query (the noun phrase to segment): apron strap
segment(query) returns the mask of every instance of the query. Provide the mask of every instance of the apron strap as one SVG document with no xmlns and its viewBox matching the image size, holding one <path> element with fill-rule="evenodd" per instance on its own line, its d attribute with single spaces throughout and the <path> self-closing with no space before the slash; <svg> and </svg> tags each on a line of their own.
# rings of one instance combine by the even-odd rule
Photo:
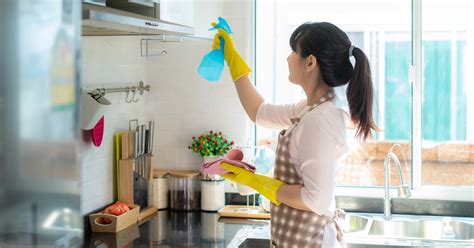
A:
<svg viewBox="0 0 474 248">
<path fill-rule="evenodd" d="M 290 120 L 292 124 L 287 130 L 285 134 L 285 136 L 288 136 L 291 131 L 298 125 L 301 118 L 308 113 L 313 110 L 318 106 L 327 101 L 329 101 L 334 98 L 335 94 L 334 94 L 333 90 L 329 90 L 326 95 L 325 95 L 319 99 L 316 103 L 311 106 L 310 107 L 308 110 L 298 117 L 291 118 Z"/>
<path fill-rule="evenodd" d="M 335 223 L 335 225 L 337 233 L 337 239 L 342 247 L 347 247 L 347 245 L 344 239 L 344 234 L 343 229 L 339 223 L 339 219 L 345 219 L 345 216 L 346 214 L 344 210 L 337 208 L 333 217 L 331 221 Z"/>
</svg>

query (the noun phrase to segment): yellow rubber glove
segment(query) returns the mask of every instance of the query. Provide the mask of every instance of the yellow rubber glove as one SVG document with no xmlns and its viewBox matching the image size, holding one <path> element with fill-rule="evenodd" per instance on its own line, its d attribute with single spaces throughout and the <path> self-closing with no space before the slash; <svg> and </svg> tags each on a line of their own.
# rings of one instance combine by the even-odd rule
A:
<svg viewBox="0 0 474 248">
<path fill-rule="evenodd" d="M 235 46 L 233 39 L 230 35 L 220 28 L 219 28 L 217 33 L 214 37 L 212 48 L 216 50 L 216 49 L 220 49 L 220 37 L 224 37 L 224 58 L 229 68 L 233 81 L 237 80 L 243 76 L 249 74 L 252 70 L 246 63 L 238 52 Z M 217 24 L 211 23 L 213 27 Z"/>
<path fill-rule="evenodd" d="M 245 185 L 254 189 L 278 206 L 280 203 L 277 199 L 277 192 L 280 187 L 286 183 L 279 180 L 268 177 L 261 175 L 256 174 L 239 167 L 237 167 L 231 164 L 223 162 L 221 163 L 221 167 L 231 172 L 230 173 L 222 174 L 221 176 L 237 183 Z"/>
</svg>

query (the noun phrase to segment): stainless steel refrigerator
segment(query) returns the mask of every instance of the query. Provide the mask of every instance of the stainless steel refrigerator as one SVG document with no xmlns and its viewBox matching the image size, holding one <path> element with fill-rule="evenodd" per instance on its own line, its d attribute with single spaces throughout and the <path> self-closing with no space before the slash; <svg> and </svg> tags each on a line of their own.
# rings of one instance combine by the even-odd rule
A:
<svg viewBox="0 0 474 248">
<path fill-rule="evenodd" d="M 80 36 L 80 1 L 68 0 L 1 0 L 0 5 L 0 247 L 82 247 L 83 226 L 80 210 L 80 172 L 77 139 L 79 129 L 76 127 L 78 115 L 79 58 Z"/>
</svg>

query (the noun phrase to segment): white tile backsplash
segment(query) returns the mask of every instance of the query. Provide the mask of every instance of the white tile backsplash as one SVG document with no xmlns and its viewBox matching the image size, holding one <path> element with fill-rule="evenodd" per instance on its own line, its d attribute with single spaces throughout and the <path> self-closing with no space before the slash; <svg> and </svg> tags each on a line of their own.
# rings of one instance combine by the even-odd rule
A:
<svg viewBox="0 0 474 248">
<path fill-rule="evenodd" d="M 81 205 L 82 213 L 87 213 L 101 207 L 113 201 L 116 188 L 114 177 L 114 150 L 113 135 L 120 131 L 128 129 L 130 119 L 138 119 L 143 123 L 148 120 L 145 114 L 146 96 L 139 96 L 139 103 L 125 103 L 126 93 L 109 93 L 105 96 L 111 103 L 107 108 L 105 115 L 105 125 L 103 141 L 101 147 L 96 147 L 89 143 L 82 142 L 82 200 Z M 86 89 L 122 87 L 131 86 L 137 86 L 138 82 L 145 79 L 145 59 L 140 56 L 140 38 L 120 36 L 121 37 L 83 37 L 81 49 L 81 86 Z"/>
<path fill-rule="evenodd" d="M 156 166 L 163 168 L 174 168 L 183 167 L 187 169 L 198 169 L 202 159 L 187 149 L 193 135 L 197 135 L 209 130 L 217 130 L 222 131 L 240 144 L 246 143 L 248 119 L 240 104 L 233 83 L 230 78 L 227 67 L 223 72 L 221 81 L 217 83 L 208 82 L 200 78 L 196 71 L 203 56 L 210 51 L 210 40 L 186 40 L 181 43 L 162 43 L 160 48 L 168 50 L 168 55 L 149 58 L 146 63 L 147 81 L 156 89 L 147 96 L 147 115 L 156 117 L 157 136 L 155 151 L 158 155 L 156 161 Z M 159 156 L 162 150 L 172 149 L 182 154 L 169 153 Z"/>
<path fill-rule="evenodd" d="M 187 148 L 193 135 L 197 136 L 204 132 L 211 130 L 221 131 L 240 145 L 246 145 L 249 137 L 253 137 L 253 126 L 243 110 L 226 65 L 219 83 L 211 83 L 199 78 L 196 70 L 202 58 L 211 48 L 212 40 L 185 40 L 181 42 L 151 42 L 149 49 L 154 51 L 167 50 L 166 56 L 140 57 L 140 39 L 151 37 L 119 36 L 115 37 L 83 37 L 81 51 L 81 87 L 88 89 L 133 86 L 142 80 L 153 88 L 150 92 L 146 92 L 137 103 L 125 103 L 125 93 L 110 93 L 105 96 L 112 102 L 105 115 L 105 131 L 102 146 L 97 148 L 91 144 L 82 142 L 82 213 L 87 213 L 112 202 L 115 195 L 113 134 L 122 130 L 128 129 L 128 120 L 138 118 L 141 124 L 147 124 L 150 119 L 155 121 L 155 139 L 153 152 L 155 156 L 155 168 L 172 169 L 199 169 L 203 160 Z M 234 32 L 244 34 L 252 34 L 245 30 L 251 19 L 244 21 L 242 15 L 250 16 L 251 12 L 240 11 L 226 20 L 232 20 Z M 240 51 L 251 51 L 251 35 L 241 35 L 236 41 Z M 250 57 L 249 52 L 243 52 L 243 57 Z M 234 191 L 227 185 L 226 190 Z"/>
</svg>

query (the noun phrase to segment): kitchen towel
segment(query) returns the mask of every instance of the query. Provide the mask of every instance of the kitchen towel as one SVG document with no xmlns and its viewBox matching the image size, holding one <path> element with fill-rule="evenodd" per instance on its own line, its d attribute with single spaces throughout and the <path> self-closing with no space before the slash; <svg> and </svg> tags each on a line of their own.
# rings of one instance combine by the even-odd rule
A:
<svg viewBox="0 0 474 248">
<path fill-rule="evenodd" d="M 225 174 L 230 172 L 220 166 L 221 162 L 225 162 L 241 168 L 245 169 L 254 173 L 256 169 L 255 166 L 246 162 L 242 161 L 243 157 L 243 153 L 241 150 L 237 149 L 233 149 L 226 154 L 224 158 L 211 162 L 203 164 L 201 168 L 201 171 L 206 174 Z"/>
</svg>

